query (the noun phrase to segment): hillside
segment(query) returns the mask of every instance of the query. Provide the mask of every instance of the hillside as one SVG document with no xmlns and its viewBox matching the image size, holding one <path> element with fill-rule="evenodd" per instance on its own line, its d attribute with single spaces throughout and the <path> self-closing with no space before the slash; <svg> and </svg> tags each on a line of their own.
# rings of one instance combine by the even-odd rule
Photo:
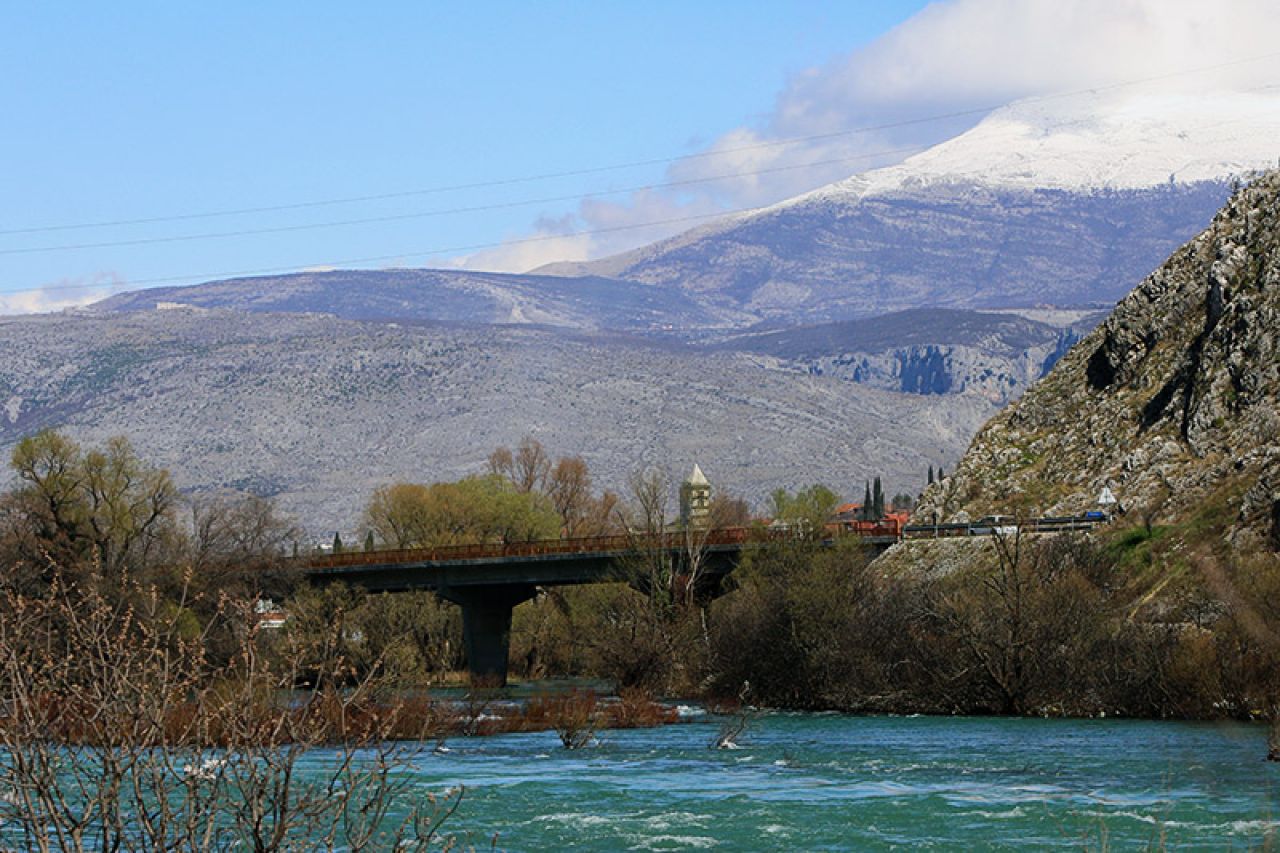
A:
<svg viewBox="0 0 1280 853">
<path fill-rule="evenodd" d="M 0 454 L 8 451 L 20 436 L 50 426 L 92 443 L 123 432 L 144 456 L 171 469 L 185 490 L 227 486 L 275 496 L 314 533 L 352 528 L 371 489 L 392 479 L 440 480 L 480 471 L 490 450 L 532 433 L 555 454 L 580 454 L 588 459 L 597 487 L 623 490 L 628 474 L 650 464 L 681 474 L 697 461 L 715 484 L 759 500 L 772 488 L 823 482 L 852 495 L 869 475 L 882 474 L 887 490 L 916 490 L 928 465 L 951 464 L 993 407 L 982 399 L 894 394 L 827 378 L 762 368 L 749 357 L 522 327 L 461 328 L 344 321 L 327 316 L 182 309 L 121 314 L 92 312 L 0 319 Z"/>
<path fill-rule="evenodd" d="M 1048 376 L 982 428 L 953 474 L 925 494 L 918 516 L 970 517 L 1028 509 L 1051 514 L 1089 509 L 1102 488 L 1109 485 L 1127 511 L 1128 523 L 1176 524 L 1197 533 L 1224 534 L 1240 548 L 1280 548 L 1280 172 L 1270 172 L 1234 195 L 1205 231 L 1178 251 L 1121 302 L 1112 315 L 1061 360 Z"/>
</svg>

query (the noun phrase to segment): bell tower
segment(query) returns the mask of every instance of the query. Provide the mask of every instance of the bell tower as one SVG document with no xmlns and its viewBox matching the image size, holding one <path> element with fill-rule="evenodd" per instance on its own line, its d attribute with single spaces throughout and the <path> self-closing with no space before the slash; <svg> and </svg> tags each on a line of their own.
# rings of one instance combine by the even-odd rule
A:
<svg viewBox="0 0 1280 853">
<path fill-rule="evenodd" d="M 688 527 L 705 527 L 709 522 L 711 491 L 711 485 L 697 464 L 695 464 L 691 473 L 682 484 L 680 488 L 680 517 L 682 524 Z"/>
</svg>

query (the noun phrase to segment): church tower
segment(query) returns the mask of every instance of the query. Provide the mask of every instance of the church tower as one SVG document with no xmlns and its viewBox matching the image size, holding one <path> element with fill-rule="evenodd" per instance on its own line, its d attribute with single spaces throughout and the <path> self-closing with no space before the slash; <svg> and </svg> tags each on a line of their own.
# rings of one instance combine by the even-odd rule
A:
<svg viewBox="0 0 1280 853">
<path fill-rule="evenodd" d="M 705 527 L 709 522 L 711 491 L 711 485 L 697 464 L 695 464 L 691 473 L 682 484 L 680 488 L 680 517 L 682 524 L 688 527 Z"/>
</svg>

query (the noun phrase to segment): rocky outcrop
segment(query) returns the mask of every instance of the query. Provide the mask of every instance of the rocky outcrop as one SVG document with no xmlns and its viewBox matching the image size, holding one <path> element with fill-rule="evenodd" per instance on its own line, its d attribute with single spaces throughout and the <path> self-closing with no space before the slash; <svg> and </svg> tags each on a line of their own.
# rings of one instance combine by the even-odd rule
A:
<svg viewBox="0 0 1280 853">
<path fill-rule="evenodd" d="M 1235 193 L 1206 231 L 1184 246 L 1126 297 L 1102 325 L 1072 349 L 1052 371 L 978 433 L 954 474 L 925 492 L 918 511 L 921 517 L 1009 513 L 1016 510 L 1057 513 L 1091 509 L 1100 490 L 1108 485 L 1130 513 L 1181 521 L 1214 507 L 1232 513 L 1231 536 L 1253 536 L 1275 548 L 1280 542 L 1280 175 L 1272 172 Z"/>
<path fill-rule="evenodd" d="M 1050 369 L 1079 338 L 1080 332 L 1093 328 L 1105 314 L 1087 310 L 1064 311 L 1053 325 L 1016 314 L 932 308 L 898 312 L 869 319 L 751 332 L 729 337 L 712 348 L 767 355 L 772 365 L 889 390 L 921 395 L 970 394 L 1001 406 L 1014 399 Z"/>
</svg>

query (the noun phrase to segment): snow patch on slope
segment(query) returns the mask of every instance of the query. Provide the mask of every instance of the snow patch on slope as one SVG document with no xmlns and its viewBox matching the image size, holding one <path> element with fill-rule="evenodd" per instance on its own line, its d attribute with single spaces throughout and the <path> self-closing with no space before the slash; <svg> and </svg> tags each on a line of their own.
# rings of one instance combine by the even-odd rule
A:
<svg viewBox="0 0 1280 853">
<path fill-rule="evenodd" d="M 1280 91 L 1266 92 L 1129 96 L 1080 100 L 1069 98 L 1016 102 L 995 111 L 969 131 L 893 166 L 868 172 L 780 203 L 771 210 L 819 201 L 852 201 L 867 196 L 916 191 L 936 186 L 972 184 L 1023 190 L 1050 189 L 1077 191 L 1142 189 L 1173 182 L 1184 184 L 1223 179 L 1274 166 L 1280 153 Z"/>
</svg>

